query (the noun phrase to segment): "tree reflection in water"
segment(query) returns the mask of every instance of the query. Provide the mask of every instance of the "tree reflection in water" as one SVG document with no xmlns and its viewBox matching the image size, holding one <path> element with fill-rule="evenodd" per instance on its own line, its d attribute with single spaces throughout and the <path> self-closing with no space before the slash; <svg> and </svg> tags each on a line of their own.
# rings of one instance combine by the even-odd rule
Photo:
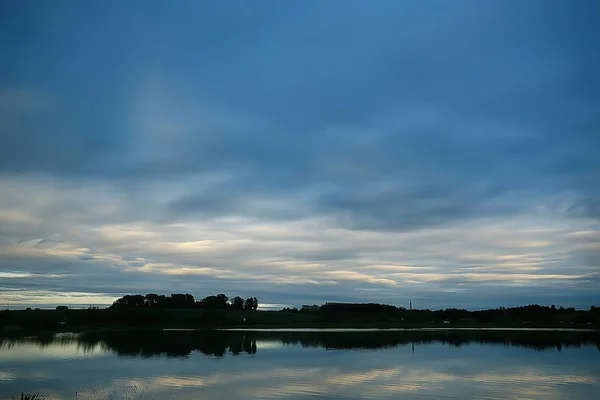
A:
<svg viewBox="0 0 600 400">
<path fill-rule="evenodd" d="M 92 351 L 98 348 L 116 353 L 120 356 L 141 357 L 187 357 L 193 352 L 198 352 L 206 356 L 219 358 L 227 356 L 254 355 L 260 347 L 261 341 L 278 342 L 283 346 L 296 346 L 322 348 L 329 350 L 356 349 L 376 349 L 412 345 L 410 346 L 438 343 L 457 347 L 474 343 L 481 343 L 523 347 L 540 351 L 553 349 L 559 351 L 565 348 L 587 345 L 596 345 L 600 352 L 600 332 L 494 331 L 436 331 L 372 332 L 251 332 L 207 330 L 201 331 L 161 331 L 134 330 L 126 331 L 98 332 L 67 336 L 63 335 L 51 337 L 0 338 L 0 345 L 8 347 L 18 344 L 31 343 L 44 347 L 54 344 L 69 344 L 74 342 L 85 351 Z"/>
</svg>

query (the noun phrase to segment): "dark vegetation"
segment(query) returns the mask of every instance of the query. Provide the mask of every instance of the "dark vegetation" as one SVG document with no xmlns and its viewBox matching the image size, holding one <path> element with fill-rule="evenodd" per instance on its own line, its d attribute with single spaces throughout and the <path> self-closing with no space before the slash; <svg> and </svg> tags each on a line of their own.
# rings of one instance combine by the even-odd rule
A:
<svg viewBox="0 0 600 400">
<path fill-rule="evenodd" d="M 244 299 L 240 297 L 228 298 L 224 293 L 197 300 L 190 294 L 173 294 L 169 296 L 149 294 L 123 296 L 107 309 L 90 308 L 86 310 L 74 310 L 62 305 L 55 310 L 13 310 L 0 312 L 0 329 L 36 333 L 43 331 L 143 328 L 217 328 L 231 327 L 244 328 L 258 327 L 333 328 L 370 328 L 463 327 L 509 327 L 600 328 L 600 307 L 593 306 L 586 310 L 540 305 L 472 311 L 452 308 L 437 310 L 411 310 L 390 305 L 372 304 L 328 303 L 319 307 L 306 309 L 286 308 L 279 311 L 258 311 L 258 300 L 255 296 Z"/>
<path fill-rule="evenodd" d="M 238 296 L 234 297 L 230 300 L 225 294 L 220 294 L 206 297 L 198 301 L 195 300 L 194 296 L 189 294 L 172 294 L 169 296 L 155 294 L 139 295 L 127 295 L 115 301 L 109 309 L 200 309 L 205 310 L 209 309 L 224 310 L 228 309 L 245 310 L 257 310 L 258 306 L 258 299 L 255 297 L 244 299 Z"/>
<path fill-rule="evenodd" d="M 374 321 L 382 323 L 397 322 L 422 325 L 445 323 L 449 323 L 453 325 L 484 325 L 526 327 L 530 326 L 549 327 L 566 327 L 586 325 L 600 326 L 600 308 L 593 306 L 588 310 L 577 310 L 573 308 L 561 308 L 533 305 L 510 308 L 501 307 L 496 309 L 473 311 L 462 309 L 449 308 L 433 311 L 428 309 L 422 310 L 408 310 L 404 308 L 378 304 L 336 304 L 329 303 L 322 306 L 318 313 L 321 320 L 330 322 L 353 321 Z"/>
<path fill-rule="evenodd" d="M 13 395 L 13 399 L 17 400 L 45 400 L 46 398 L 45 396 L 40 394 L 40 393 L 35 392 L 31 392 L 27 393 L 21 392 L 20 397 L 17 395 Z"/>
</svg>

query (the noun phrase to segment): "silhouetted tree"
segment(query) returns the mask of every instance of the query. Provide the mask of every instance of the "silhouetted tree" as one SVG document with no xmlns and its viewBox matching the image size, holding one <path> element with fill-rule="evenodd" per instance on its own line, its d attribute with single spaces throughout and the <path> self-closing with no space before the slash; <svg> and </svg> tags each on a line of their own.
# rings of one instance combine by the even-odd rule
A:
<svg viewBox="0 0 600 400">
<path fill-rule="evenodd" d="M 145 296 L 141 295 L 128 295 L 116 300 L 111 307 L 118 308 L 141 308 L 146 305 L 146 301 Z"/>
<path fill-rule="evenodd" d="M 152 293 L 151 294 L 147 294 L 145 297 L 145 303 L 147 307 L 154 308 L 167 308 L 169 305 L 169 299 L 165 296 Z"/>
<path fill-rule="evenodd" d="M 244 299 L 238 296 L 235 297 L 230 300 L 231 308 L 240 310 L 244 309 L 244 303 L 245 305 Z"/>
<path fill-rule="evenodd" d="M 257 310 L 258 306 L 258 299 L 255 297 L 251 297 L 245 300 L 244 309 L 249 310 Z"/>
<path fill-rule="evenodd" d="M 195 301 L 194 297 L 190 294 L 171 294 L 170 301 L 170 306 L 174 308 L 193 308 L 195 305 Z"/>
<path fill-rule="evenodd" d="M 219 294 L 215 296 L 210 296 L 206 297 L 196 304 L 199 308 L 210 309 L 224 309 L 229 308 L 228 298 L 225 294 Z"/>
</svg>

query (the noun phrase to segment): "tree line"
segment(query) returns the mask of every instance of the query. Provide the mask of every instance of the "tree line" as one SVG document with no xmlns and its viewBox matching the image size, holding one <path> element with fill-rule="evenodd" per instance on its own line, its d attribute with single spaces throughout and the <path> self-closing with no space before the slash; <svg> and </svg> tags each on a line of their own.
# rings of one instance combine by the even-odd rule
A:
<svg viewBox="0 0 600 400">
<path fill-rule="evenodd" d="M 464 309 L 449 308 L 436 310 L 424 309 L 408 309 L 391 305 L 372 303 L 326 303 L 316 310 L 299 310 L 295 308 L 284 308 L 279 312 L 290 313 L 304 313 L 311 314 L 323 321 L 331 322 L 340 321 L 389 321 L 399 321 L 419 323 L 427 323 L 436 321 L 491 323 L 536 323 L 540 321 L 563 323 L 583 323 L 600 324 L 600 307 L 592 306 L 587 310 L 577 310 L 572 307 L 566 308 L 553 306 L 544 306 L 536 304 L 511 308 L 503 307 L 492 309 L 471 311 Z"/>
<path fill-rule="evenodd" d="M 151 293 L 144 295 L 126 295 L 114 301 L 110 308 L 113 309 L 138 309 L 142 308 L 165 309 L 226 309 L 249 310 L 257 310 L 259 304 L 257 297 L 251 297 L 244 299 L 240 296 L 236 296 L 231 299 L 224 294 L 220 294 L 208 296 L 200 300 L 195 300 L 194 296 L 188 293 L 184 294 L 180 293 L 172 294 L 168 296 Z"/>
</svg>

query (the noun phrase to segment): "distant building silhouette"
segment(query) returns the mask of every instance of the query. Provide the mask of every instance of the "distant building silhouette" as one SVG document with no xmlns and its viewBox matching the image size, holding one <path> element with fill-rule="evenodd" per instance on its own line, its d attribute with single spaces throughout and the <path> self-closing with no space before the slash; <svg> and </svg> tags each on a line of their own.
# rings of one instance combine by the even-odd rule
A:
<svg viewBox="0 0 600 400">
<path fill-rule="evenodd" d="M 300 311 L 309 312 L 319 311 L 320 310 L 320 306 L 316 305 L 303 305 Z"/>
</svg>

